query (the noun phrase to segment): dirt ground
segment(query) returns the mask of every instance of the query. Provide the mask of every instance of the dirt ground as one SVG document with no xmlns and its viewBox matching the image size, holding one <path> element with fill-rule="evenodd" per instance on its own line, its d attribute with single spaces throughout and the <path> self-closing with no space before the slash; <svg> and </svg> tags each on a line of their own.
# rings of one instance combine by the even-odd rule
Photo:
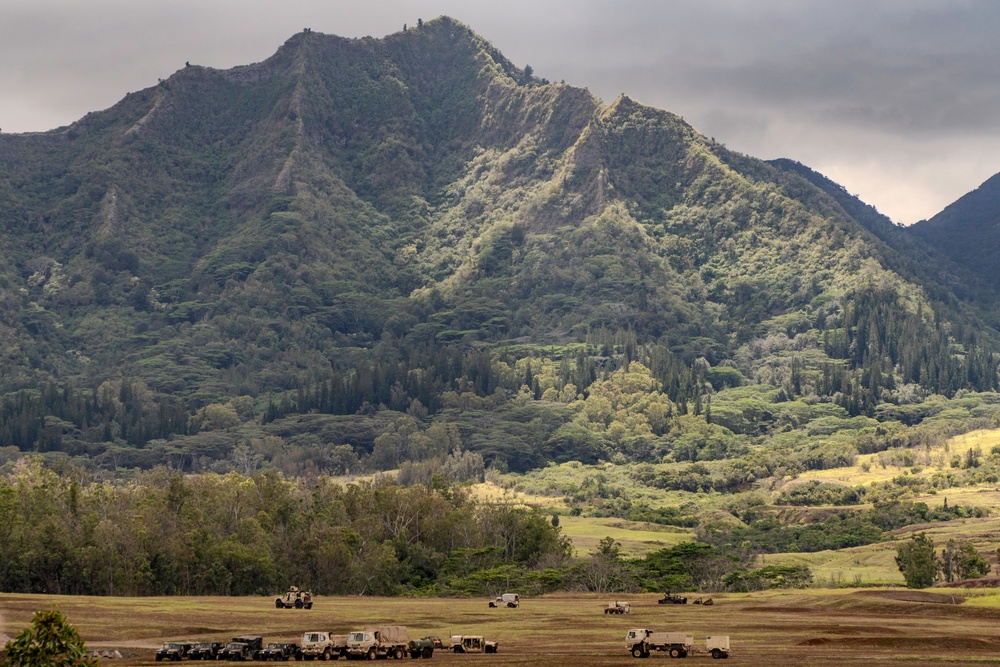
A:
<svg viewBox="0 0 1000 667">
<path fill-rule="evenodd" d="M 595 595 L 552 595 L 523 600 L 520 609 L 489 609 L 486 600 L 316 597 L 313 610 L 276 610 L 272 598 L 114 598 L 0 595 L 0 633 L 12 637 L 28 625 L 35 610 L 55 607 L 62 611 L 91 648 L 118 649 L 124 658 L 101 661 L 105 665 L 153 665 L 155 649 L 167 640 L 225 640 L 243 634 L 262 635 L 266 641 L 292 641 L 308 630 L 328 630 L 340 633 L 380 624 L 407 625 L 411 639 L 433 634 L 445 638 L 453 634 L 481 635 L 501 642 L 495 655 L 457 655 L 437 650 L 431 660 L 448 664 L 573 665 L 635 664 L 623 641 L 629 627 L 690 633 L 695 637 L 696 650 L 683 664 L 703 664 L 712 658 L 703 650 L 707 635 L 730 635 L 733 654 L 725 664 L 775 667 L 809 665 L 976 665 L 1000 663 L 1000 608 L 967 605 L 962 590 L 951 589 L 945 594 L 892 590 L 796 591 L 716 596 L 713 605 L 657 605 L 657 595 L 618 596 L 632 603 L 632 615 L 605 615 L 602 610 L 612 597 Z M 653 654 L 644 664 L 672 661 L 666 654 Z"/>
</svg>

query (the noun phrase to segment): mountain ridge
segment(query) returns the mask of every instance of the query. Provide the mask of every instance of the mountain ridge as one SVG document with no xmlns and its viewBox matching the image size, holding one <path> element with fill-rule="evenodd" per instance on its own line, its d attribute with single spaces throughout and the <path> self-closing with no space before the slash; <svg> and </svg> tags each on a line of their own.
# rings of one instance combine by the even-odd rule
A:
<svg viewBox="0 0 1000 667">
<path fill-rule="evenodd" d="M 989 368 L 996 333 L 979 316 L 983 302 L 970 300 L 954 262 L 922 266 L 930 252 L 815 172 L 788 162 L 767 163 L 726 149 L 671 112 L 641 105 L 624 95 L 606 105 L 584 89 L 546 82 L 517 67 L 468 27 L 444 17 L 378 40 L 298 32 L 263 62 L 222 71 L 193 65 L 57 131 L 28 135 L 0 135 L 0 333 L 11 342 L 0 356 L 3 393 L 58 383 L 94 389 L 106 382 L 140 381 L 151 393 L 178 398 L 190 412 L 246 396 L 257 406 L 247 414 L 308 412 L 308 392 L 350 386 L 350 399 L 317 403 L 352 412 L 379 405 L 441 409 L 446 391 L 495 392 L 497 382 L 474 379 L 464 364 L 487 364 L 478 354 L 553 354 L 566 365 L 560 382 L 610 371 L 643 355 L 674 402 L 700 401 L 707 387 L 697 374 L 729 367 L 749 381 L 780 386 L 784 394 L 841 403 L 853 413 L 869 413 L 901 383 L 940 393 L 990 389 Z M 386 364 L 398 357 L 413 360 L 395 381 Z M 439 385 L 421 384 L 433 357 Z M 463 363 L 439 360 L 450 354 L 469 355 Z M 508 373 L 504 382 L 516 394 L 520 386 Z"/>
</svg>

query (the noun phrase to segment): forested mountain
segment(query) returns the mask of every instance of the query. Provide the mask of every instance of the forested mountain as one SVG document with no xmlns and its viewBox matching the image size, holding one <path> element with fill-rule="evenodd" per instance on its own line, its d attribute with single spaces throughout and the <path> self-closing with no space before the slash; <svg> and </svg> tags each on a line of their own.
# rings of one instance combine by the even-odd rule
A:
<svg viewBox="0 0 1000 667">
<path fill-rule="evenodd" d="M 975 190 L 967 194 L 930 219 L 916 223 L 908 230 L 950 260 L 961 264 L 980 277 L 995 294 L 1000 284 L 1000 265 L 997 258 L 1000 251 L 1000 173 L 986 181 Z"/>
<path fill-rule="evenodd" d="M 582 89 L 546 81 L 513 64 L 464 25 L 444 17 L 381 39 L 347 39 L 306 31 L 293 37 L 265 62 L 224 71 L 193 65 L 65 128 L 37 134 L 0 135 L 0 428 L 0 447 L 67 454 L 111 468 L 166 464 L 200 470 L 219 460 L 252 467 L 263 458 L 293 472 L 395 468 L 407 461 L 451 458 L 453 468 L 494 463 L 525 469 L 555 460 L 669 455 L 681 415 L 702 415 L 715 391 L 748 383 L 769 387 L 780 400 L 828 404 L 847 417 L 874 416 L 879 405 L 909 396 L 996 389 L 995 332 L 981 324 L 958 279 L 936 278 L 923 259 L 929 251 L 863 214 L 807 173 L 729 151 L 674 115 L 622 97 L 606 105 Z M 738 418 L 718 405 L 714 414 L 730 434 L 765 433 L 778 426 L 760 416 Z"/>
</svg>

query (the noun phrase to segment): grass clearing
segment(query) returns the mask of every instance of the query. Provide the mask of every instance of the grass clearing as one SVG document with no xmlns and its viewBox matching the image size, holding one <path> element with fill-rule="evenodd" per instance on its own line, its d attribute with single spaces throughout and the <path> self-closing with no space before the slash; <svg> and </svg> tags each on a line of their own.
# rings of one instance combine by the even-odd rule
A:
<svg viewBox="0 0 1000 667">
<path fill-rule="evenodd" d="M 469 664 L 544 665 L 570 663 L 577 667 L 636 663 L 626 650 L 623 639 L 630 626 L 691 633 L 699 650 L 688 659 L 700 664 L 709 658 L 703 650 L 706 635 L 729 634 L 733 649 L 733 664 L 774 667 L 798 665 L 909 665 L 918 664 L 978 665 L 995 662 L 1000 645 L 995 628 L 1000 615 L 1000 594 L 952 589 L 929 595 L 900 590 L 815 590 L 716 595 L 714 606 L 656 604 L 657 594 L 633 595 L 560 594 L 524 599 L 519 609 L 488 609 L 486 599 L 424 598 L 316 597 L 314 610 L 274 610 L 272 598 L 109 598 L 0 594 L 0 631 L 12 637 L 29 623 L 34 610 L 56 607 L 62 610 L 92 648 L 118 648 L 125 658 L 103 663 L 127 666 L 153 666 L 155 649 L 164 641 L 188 639 L 222 641 L 241 634 L 261 634 L 265 641 L 293 640 L 304 631 L 322 629 L 342 633 L 357 628 L 386 624 L 407 625 L 411 638 L 429 635 L 474 634 L 500 641 L 497 655 L 458 655 L 436 650 L 433 661 L 456 666 Z M 602 608 L 614 597 L 632 602 L 632 614 L 620 617 L 603 615 Z M 653 654 L 651 661 L 670 660 L 666 655 Z M 969 598 L 964 604 L 940 604 L 941 600 L 959 601 Z"/>
</svg>

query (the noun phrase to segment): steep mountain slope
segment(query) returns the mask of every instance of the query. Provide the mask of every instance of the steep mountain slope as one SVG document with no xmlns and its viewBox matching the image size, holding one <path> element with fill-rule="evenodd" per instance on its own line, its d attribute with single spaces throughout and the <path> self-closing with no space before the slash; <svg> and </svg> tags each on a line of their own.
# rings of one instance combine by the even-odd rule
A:
<svg viewBox="0 0 1000 667">
<path fill-rule="evenodd" d="M 0 390 L 35 387 L 54 379 L 93 384 L 117 376 L 142 379 L 153 391 L 176 394 L 193 407 L 239 394 L 256 397 L 321 381 L 336 371 L 357 368 L 380 339 L 406 348 L 459 344 L 473 347 L 514 340 L 529 344 L 577 342 L 599 329 L 632 331 L 642 342 L 659 341 L 686 364 L 701 356 L 715 365 L 759 337 L 813 333 L 812 348 L 823 331 L 851 333 L 844 302 L 869 293 L 916 329 L 931 331 L 949 317 L 906 272 L 899 254 L 820 189 L 771 165 L 726 150 L 669 112 L 644 107 L 624 97 L 605 105 L 583 90 L 530 77 L 464 26 L 445 18 L 381 39 L 346 39 L 310 32 L 298 33 L 263 63 L 222 71 L 194 65 L 66 128 L 38 135 L 0 135 L 0 332 L 8 342 L 0 359 Z M 884 353 L 890 366 L 899 360 L 881 348 L 852 351 L 854 364 Z"/>
<path fill-rule="evenodd" d="M 1000 260 L 997 255 L 1000 251 L 1000 173 L 986 181 L 975 190 L 962 197 L 929 220 L 921 221 L 909 227 L 908 231 L 934 248 L 939 255 L 963 266 L 981 282 L 987 284 L 994 293 L 1000 285 Z"/>
</svg>

